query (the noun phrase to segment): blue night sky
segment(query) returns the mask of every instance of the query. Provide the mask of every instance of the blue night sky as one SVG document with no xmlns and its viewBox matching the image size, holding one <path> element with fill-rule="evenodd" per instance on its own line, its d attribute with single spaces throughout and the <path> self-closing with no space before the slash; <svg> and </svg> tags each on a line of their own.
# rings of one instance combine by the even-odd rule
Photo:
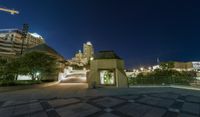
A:
<svg viewBox="0 0 200 117">
<path fill-rule="evenodd" d="M 11 15 L 4 12 L 0 12 L 0 28 L 21 28 L 24 23 L 28 23 L 30 26 L 30 32 L 36 32 L 44 37 L 46 42 L 66 58 L 70 58 L 80 49 L 82 49 L 82 44 L 87 41 L 91 41 L 95 47 L 95 51 L 104 50 L 113 50 L 121 57 L 125 59 L 126 67 L 131 68 L 156 64 L 156 58 L 159 57 L 161 61 L 177 60 L 178 61 L 187 61 L 200 60 L 200 50 L 199 46 L 200 42 L 200 1 L 196 0 L 117 0 L 0 0 L 0 6 L 8 8 L 15 9 L 20 11 L 20 15 Z"/>
</svg>

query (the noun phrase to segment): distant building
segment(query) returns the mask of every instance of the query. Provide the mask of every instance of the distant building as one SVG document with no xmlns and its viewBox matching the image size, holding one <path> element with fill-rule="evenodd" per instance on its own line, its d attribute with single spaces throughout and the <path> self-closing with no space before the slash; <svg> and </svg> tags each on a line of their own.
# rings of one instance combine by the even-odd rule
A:
<svg viewBox="0 0 200 117">
<path fill-rule="evenodd" d="M 199 75 L 196 75 L 200 77 L 200 62 L 196 61 L 195 63 L 195 61 L 189 62 L 181 62 L 180 62 L 175 61 L 170 63 L 173 63 L 173 67 L 168 69 L 179 71 L 194 71 L 198 72 L 197 74 Z M 138 75 L 139 73 L 146 74 L 150 72 L 152 72 L 158 69 L 162 69 L 163 68 L 159 65 L 153 65 L 155 66 L 151 66 L 147 68 L 148 67 L 144 68 L 146 67 L 142 67 L 138 69 L 134 69 L 131 71 L 126 71 L 127 76 L 130 77 L 134 77 Z M 164 62 L 167 64 L 168 64 L 168 62 Z"/>
<path fill-rule="evenodd" d="M 174 68 L 172 68 L 178 71 L 200 71 L 200 62 L 174 62 Z"/>
<path fill-rule="evenodd" d="M 23 51 L 28 48 L 31 48 L 40 44 L 45 43 L 44 39 L 43 37 L 36 33 L 31 33 L 29 32 L 26 37 L 26 38 L 23 39 L 23 35 L 21 30 L 17 29 L 0 29 L 0 57 L 15 57 L 15 56 L 20 54 L 22 50 L 22 45 L 23 47 Z"/>
<path fill-rule="evenodd" d="M 81 68 L 88 67 L 88 64 L 90 60 L 93 56 L 94 52 L 93 45 L 92 46 L 91 42 L 86 42 L 88 43 L 84 43 L 83 46 L 83 52 L 80 50 L 78 51 L 72 59 L 68 60 L 67 61 L 67 65 L 72 67 L 76 69 L 77 68 Z"/>
<path fill-rule="evenodd" d="M 83 46 L 83 55 L 86 59 L 87 57 L 87 60 L 91 60 L 89 59 L 93 56 L 94 52 L 93 45 L 92 46 L 91 42 L 86 42 L 88 43 L 84 43 Z"/>
<path fill-rule="evenodd" d="M 173 62 L 173 68 L 171 68 L 171 69 L 179 71 L 200 71 L 200 62 L 196 61 L 186 62 L 179 62 L 175 61 L 177 62 Z M 161 69 L 160 65 L 157 65 L 153 66 L 153 71 L 156 69 Z"/>
</svg>

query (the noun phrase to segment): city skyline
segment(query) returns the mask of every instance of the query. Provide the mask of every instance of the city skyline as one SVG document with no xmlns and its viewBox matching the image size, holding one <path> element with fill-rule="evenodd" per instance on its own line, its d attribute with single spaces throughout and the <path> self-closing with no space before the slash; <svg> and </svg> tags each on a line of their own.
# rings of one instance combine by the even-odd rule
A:
<svg viewBox="0 0 200 117">
<path fill-rule="evenodd" d="M 45 1 L 32 0 L 28 1 L 25 0 L 17 1 L 6 0 L 8 1 L 1 1 L 0 6 L 11 8 L 19 10 L 20 14 L 18 15 L 11 15 L 0 11 L 0 16 L 1 20 L 0 24 L 0 28 L 21 28 L 23 23 L 28 23 L 30 26 L 30 31 L 35 32 L 43 36 L 46 42 L 65 57 L 67 59 L 72 58 L 74 55 L 81 47 L 83 42 L 91 41 L 96 52 L 100 50 L 113 50 L 121 57 L 125 60 L 126 66 L 128 68 L 137 67 L 145 65 L 151 65 L 156 64 L 158 57 L 162 63 L 162 61 L 196 61 L 200 60 L 198 45 L 200 36 L 199 29 L 200 24 L 199 21 L 200 17 L 197 15 L 200 13 L 200 9 L 198 5 L 200 2 L 187 2 L 186 0 L 180 1 L 156 1 L 151 2 L 146 0 L 142 1 L 122 1 L 118 0 L 90 1 L 91 0 L 83 1 L 76 0 L 74 1 L 67 1 L 61 0 L 55 1 L 51 0 Z"/>
</svg>

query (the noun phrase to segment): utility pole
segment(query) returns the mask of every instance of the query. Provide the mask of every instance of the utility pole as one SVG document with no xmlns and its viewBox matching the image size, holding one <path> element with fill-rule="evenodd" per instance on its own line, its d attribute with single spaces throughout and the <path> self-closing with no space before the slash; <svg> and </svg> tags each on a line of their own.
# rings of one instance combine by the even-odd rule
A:
<svg viewBox="0 0 200 117">
<path fill-rule="evenodd" d="M 27 36 L 29 28 L 29 25 L 28 24 L 24 24 L 23 26 L 22 33 L 22 38 L 21 36 L 22 40 L 21 53 L 22 56 L 24 49 L 24 42 Z"/>
</svg>

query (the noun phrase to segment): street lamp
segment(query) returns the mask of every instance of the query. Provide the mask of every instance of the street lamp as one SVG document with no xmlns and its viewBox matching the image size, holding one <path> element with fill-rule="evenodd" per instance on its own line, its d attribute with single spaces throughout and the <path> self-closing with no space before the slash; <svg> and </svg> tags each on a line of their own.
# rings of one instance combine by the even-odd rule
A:
<svg viewBox="0 0 200 117">
<path fill-rule="evenodd" d="M 38 72 L 36 72 L 36 76 L 39 76 L 41 74 Z"/>
<path fill-rule="evenodd" d="M 92 58 L 91 56 L 90 61 L 94 60 L 93 56 Z"/>
<path fill-rule="evenodd" d="M 145 69 L 142 67 L 139 69 L 142 71 Z"/>
<path fill-rule="evenodd" d="M 39 78 L 40 73 L 38 72 L 36 72 L 35 76 L 36 74 L 36 80 L 40 79 Z"/>
<path fill-rule="evenodd" d="M 152 69 L 152 67 L 147 68 L 149 69 L 150 72 Z"/>
</svg>

